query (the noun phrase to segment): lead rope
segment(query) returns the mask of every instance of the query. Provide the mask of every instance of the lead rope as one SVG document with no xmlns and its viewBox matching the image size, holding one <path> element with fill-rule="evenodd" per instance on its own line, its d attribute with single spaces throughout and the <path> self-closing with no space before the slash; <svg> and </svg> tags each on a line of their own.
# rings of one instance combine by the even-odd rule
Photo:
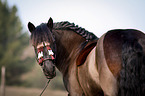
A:
<svg viewBox="0 0 145 96">
<path fill-rule="evenodd" d="M 43 96 L 42 95 L 46 89 L 50 81 L 50 79 L 49 79 L 46 84 L 44 88 L 39 96 Z"/>
</svg>

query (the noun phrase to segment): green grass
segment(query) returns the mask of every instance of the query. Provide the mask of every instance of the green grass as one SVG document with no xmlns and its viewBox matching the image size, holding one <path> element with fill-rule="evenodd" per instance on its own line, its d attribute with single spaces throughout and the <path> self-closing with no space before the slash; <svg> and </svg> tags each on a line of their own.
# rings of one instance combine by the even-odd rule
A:
<svg viewBox="0 0 145 96">
<path fill-rule="evenodd" d="M 42 91 L 42 89 L 32 88 L 17 87 L 6 87 L 5 94 L 5 96 L 39 96 Z M 67 96 L 67 92 L 65 91 L 54 90 L 46 89 L 42 96 Z"/>
</svg>

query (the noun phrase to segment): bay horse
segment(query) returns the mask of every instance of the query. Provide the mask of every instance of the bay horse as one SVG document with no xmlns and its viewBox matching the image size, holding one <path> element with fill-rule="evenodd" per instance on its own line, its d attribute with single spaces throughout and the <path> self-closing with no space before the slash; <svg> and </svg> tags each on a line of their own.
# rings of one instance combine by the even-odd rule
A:
<svg viewBox="0 0 145 96">
<path fill-rule="evenodd" d="M 51 17 L 47 23 L 43 23 L 36 27 L 30 22 L 28 24 L 28 28 L 31 34 L 31 41 L 35 51 L 37 59 L 39 64 L 42 68 L 46 77 L 50 80 L 56 76 L 55 67 L 62 73 L 65 87 L 68 92 L 68 96 L 145 96 L 145 34 L 138 30 L 132 29 L 121 29 L 111 30 L 106 33 L 100 38 L 96 37 L 93 33 L 89 32 L 83 28 L 77 26 L 73 23 L 65 22 L 60 22 L 54 23 Z"/>
</svg>

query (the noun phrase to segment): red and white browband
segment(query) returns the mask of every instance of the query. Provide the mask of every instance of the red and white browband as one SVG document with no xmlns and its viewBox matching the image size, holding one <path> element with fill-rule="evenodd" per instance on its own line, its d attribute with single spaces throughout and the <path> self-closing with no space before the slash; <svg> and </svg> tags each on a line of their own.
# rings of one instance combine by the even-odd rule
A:
<svg viewBox="0 0 145 96">
<path fill-rule="evenodd" d="M 37 50 L 38 58 L 37 56 L 38 60 L 38 63 L 41 64 L 43 63 L 41 62 L 44 62 L 46 60 L 54 60 L 55 58 L 54 59 L 54 54 L 52 50 L 49 46 L 50 45 L 46 45 L 47 51 L 49 56 L 47 56 L 49 57 L 44 59 L 43 56 L 43 48 L 45 47 L 41 47 L 37 49 Z"/>
</svg>

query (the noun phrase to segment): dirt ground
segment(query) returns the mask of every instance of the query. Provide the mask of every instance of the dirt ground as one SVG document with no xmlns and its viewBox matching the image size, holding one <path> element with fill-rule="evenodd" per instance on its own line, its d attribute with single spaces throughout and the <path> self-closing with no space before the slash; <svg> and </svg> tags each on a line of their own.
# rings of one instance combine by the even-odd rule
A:
<svg viewBox="0 0 145 96">
<path fill-rule="evenodd" d="M 42 90 L 42 89 L 33 88 L 29 88 L 17 87 L 6 87 L 5 94 L 5 96 L 39 96 Z M 42 96 L 67 96 L 67 92 L 66 91 L 54 90 L 46 89 L 46 90 L 43 94 Z"/>
</svg>

